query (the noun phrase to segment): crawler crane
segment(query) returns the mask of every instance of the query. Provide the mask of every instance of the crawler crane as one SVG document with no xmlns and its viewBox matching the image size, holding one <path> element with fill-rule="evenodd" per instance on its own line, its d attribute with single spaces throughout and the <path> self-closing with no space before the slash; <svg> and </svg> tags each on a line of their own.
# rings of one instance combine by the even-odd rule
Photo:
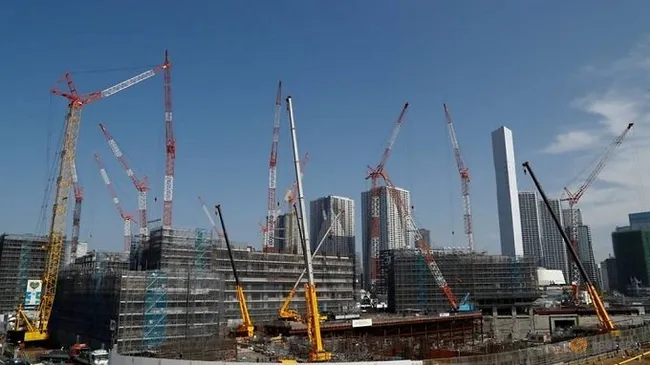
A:
<svg viewBox="0 0 650 365">
<path fill-rule="evenodd" d="M 306 273 L 306 269 L 303 269 L 301 274 L 286 298 L 278 313 L 278 319 L 285 320 L 290 320 L 300 322 L 302 321 L 300 314 L 296 311 L 289 308 L 290 303 L 296 292 L 299 285 L 303 278 Z M 343 209 L 342 211 L 335 215 L 326 231 L 312 254 L 312 259 L 316 256 L 320 248 L 334 226 L 335 223 L 340 217 L 343 213 Z M 302 229 L 300 229 L 301 242 L 302 241 L 303 235 Z M 294 210 L 298 210 L 295 204 L 293 204 Z"/>
<path fill-rule="evenodd" d="M 544 191 L 541 185 L 530 166 L 529 162 L 523 162 L 524 172 L 529 174 L 537 190 L 541 196 L 548 211 L 553 219 L 557 229 L 560 233 L 569 253 L 574 261 L 578 269 L 587 290 L 591 298 L 597 315 L 600 322 L 602 332 L 617 332 L 617 328 L 610 317 L 595 287 L 580 260 L 576 249 L 569 238 L 562 225 L 559 219 L 552 208 Z"/>
<path fill-rule="evenodd" d="M 309 361 L 329 361 L 332 357 L 332 353 L 325 351 L 321 335 L 320 324 L 320 317 L 312 263 L 312 257 L 309 242 L 309 234 L 304 217 L 306 212 L 302 182 L 302 178 L 293 110 L 292 100 L 289 95 L 286 100 L 292 140 L 292 144 L 297 191 L 298 191 L 299 215 L 299 224 L 302 230 L 304 237 L 302 242 L 308 282 L 305 286 L 305 291 L 307 310 L 307 329 L 311 344 L 309 355 Z"/>
<path fill-rule="evenodd" d="M 7 337 L 14 341 L 34 342 L 47 340 L 49 336 L 49 322 L 52 312 L 55 296 L 66 227 L 69 199 L 73 185 L 73 165 L 75 160 L 82 110 L 86 105 L 113 95 L 154 76 L 158 73 L 169 68 L 170 64 L 166 61 L 162 65 L 144 72 L 101 91 L 87 94 L 79 94 L 70 74 L 66 73 L 63 78 L 68 87 L 68 91 L 62 91 L 55 88 L 50 91 L 54 94 L 61 96 L 69 100 L 67 115 L 65 122 L 58 174 L 56 181 L 55 198 L 48 239 L 45 270 L 42 279 L 42 286 L 41 301 L 33 317 L 29 316 L 20 304 L 17 309 L 15 329 L 8 332 Z"/>
<path fill-rule="evenodd" d="M 216 204 L 216 213 L 219 217 L 222 229 L 234 275 L 238 302 L 240 307 L 240 311 L 243 323 L 236 330 L 236 337 L 245 337 L 252 338 L 254 335 L 254 327 L 248 310 L 245 296 L 242 285 L 240 283 L 236 268 L 228 235 L 222 214 L 220 204 Z"/>
</svg>

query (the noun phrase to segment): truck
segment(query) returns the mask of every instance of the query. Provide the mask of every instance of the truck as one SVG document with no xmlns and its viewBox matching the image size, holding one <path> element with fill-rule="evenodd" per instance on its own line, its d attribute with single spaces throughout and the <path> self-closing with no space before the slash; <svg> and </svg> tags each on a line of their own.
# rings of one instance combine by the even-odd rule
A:
<svg viewBox="0 0 650 365">
<path fill-rule="evenodd" d="M 79 351 L 76 355 L 72 357 L 73 361 L 79 364 L 86 365 L 108 365 L 109 359 L 109 354 L 107 350 L 103 349 L 97 350 L 83 350 Z"/>
</svg>

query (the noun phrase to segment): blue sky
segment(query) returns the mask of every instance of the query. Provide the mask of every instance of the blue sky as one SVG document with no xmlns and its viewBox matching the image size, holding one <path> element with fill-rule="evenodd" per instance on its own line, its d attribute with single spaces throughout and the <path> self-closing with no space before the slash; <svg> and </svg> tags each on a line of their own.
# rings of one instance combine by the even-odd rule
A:
<svg viewBox="0 0 650 365">
<path fill-rule="evenodd" d="M 449 102 L 463 153 L 473 178 L 472 192 L 476 247 L 495 253 L 499 251 L 494 178 L 489 132 L 504 124 L 514 131 L 518 160 L 530 159 L 549 191 L 557 191 L 574 176 L 570 161 L 597 154 L 567 155 L 545 150 L 559 134 L 603 123 L 598 111 L 586 110 L 575 101 L 597 92 L 606 96 L 621 75 L 604 72 L 635 49 L 649 31 L 647 20 L 650 2 L 574 1 L 570 2 L 522 1 L 367 1 L 327 2 L 305 1 L 203 1 L 183 2 L 165 0 L 130 2 L 43 2 L 38 5 L 10 1 L 0 6 L 0 24 L 3 71 L 0 165 L 3 169 L 0 231 L 34 232 L 45 185 L 48 130 L 55 144 L 63 124 L 67 101 L 47 93 L 64 71 L 72 71 L 80 92 L 99 91 L 162 61 L 163 50 L 169 49 L 172 62 L 175 131 L 178 142 L 175 194 L 174 225 L 182 227 L 209 226 L 196 198 L 199 193 L 209 202 L 221 201 L 231 237 L 259 246 L 259 222 L 265 214 L 267 176 L 275 87 L 279 77 L 293 98 L 301 153 L 310 152 L 311 159 L 304 175 L 307 199 L 330 194 L 360 198 L 360 192 L 369 186 L 365 179 L 366 165 L 376 165 L 403 102 L 411 102 L 406 122 L 386 168 L 396 185 L 411 190 L 418 226 L 431 229 L 437 246 L 463 246 L 460 189 L 441 106 Z M 82 240 L 92 235 L 91 247 L 104 250 L 120 250 L 122 224 L 95 167 L 92 154 L 99 151 L 128 211 L 137 211 L 136 192 L 111 154 L 96 123 L 104 122 L 128 156 L 132 167 L 151 181 L 150 210 L 152 217 L 160 217 L 164 159 L 164 135 L 162 75 L 85 108 L 78 148 L 78 172 L 86 194 L 82 223 Z M 625 224 L 626 212 L 637 207 L 626 206 L 597 220 L 600 208 L 585 209 L 586 220 L 594 216 L 597 254 L 601 259 L 611 250 L 608 235 L 616 224 Z M 288 123 L 283 117 L 278 173 L 279 196 L 293 181 Z M 528 179 L 520 175 L 520 189 L 532 189 Z M 595 136 L 584 145 L 599 145 Z"/>
</svg>

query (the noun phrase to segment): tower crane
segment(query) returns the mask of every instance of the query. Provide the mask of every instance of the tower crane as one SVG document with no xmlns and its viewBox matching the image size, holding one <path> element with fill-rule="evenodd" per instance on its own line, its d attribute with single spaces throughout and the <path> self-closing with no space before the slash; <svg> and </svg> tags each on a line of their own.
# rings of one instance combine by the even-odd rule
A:
<svg viewBox="0 0 650 365">
<path fill-rule="evenodd" d="M 290 320 L 299 322 L 302 320 L 300 314 L 296 311 L 289 308 L 292 298 L 294 297 L 298 287 L 303 278 L 306 273 L 306 269 L 303 270 L 299 277 L 290 291 L 278 313 L 278 319 L 285 320 Z M 315 258 L 322 245 L 332 229 L 344 211 L 342 210 L 333 217 L 329 226 L 327 230 L 326 230 L 312 254 L 312 261 L 314 257 Z M 294 210 L 298 210 L 295 204 L 293 204 Z M 301 238 L 303 236 L 301 233 Z"/>
<path fill-rule="evenodd" d="M 228 235 L 221 210 L 220 204 L 215 205 L 216 213 L 219 217 L 225 239 L 230 261 L 232 266 L 236 287 L 237 299 L 240 306 L 240 311 L 243 323 L 236 331 L 236 335 L 240 336 L 244 335 L 249 338 L 254 337 L 254 327 L 248 309 L 243 287 L 240 283 Z"/>
<path fill-rule="evenodd" d="M 216 224 L 212 216 L 208 210 L 206 205 L 204 201 L 201 196 L 198 196 L 198 199 L 206 216 L 209 221 L 214 232 L 219 238 L 223 238 L 223 232 L 222 232 L 218 229 Z"/>
<path fill-rule="evenodd" d="M 470 192 L 470 178 L 469 169 L 465 165 L 460 152 L 460 149 L 453 124 L 453 120 L 447 104 L 443 104 L 444 111 L 450 138 L 461 182 L 461 192 L 463 203 L 464 224 L 464 228 L 468 247 L 470 251 L 474 251 L 474 242 L 471 207 Z"/>
<path fill-rule="evenodd" d="M 164 184 L 163 197 L 163 229 L 172 229 L 172 216 L 173 194 L 175 171 L 176 143 L 173 130 L 172 96 L 171 81 L 171 64 L 168 57 L 167 49 L 164 54 L 164 95 L 165 111 L 164 115 L 165 123 L 165 135 L 166 141 L 165 145 L 166 151 Z"/>
<path fill-rule="evenodd" d="M 305 286 L 305 291 L 307 310 L 307 328 L 311 341 L 311 349 L 309 353 L 309 361 L 327 361 L 331 359 L 332 354 L 324 350 L 320 327 L 320 315 L 318 305 L 318 301 L 313 271 L 311 250 L 309 242 L 309 234 L 305 220 L 306 211 L 302 181 L 302 176 L 298 148 L 293 108 L 291 96 L 287 96 L 286 101 L 292 140 L 292 146 L 296 179 L 296 183 L 298 194 L 299 212 L 298 223 L 302 230 L 304 237 L 302 242 L 308 282 Z"/>
<path fill-rule="evenodd" d="M 269 175 L 268 186 L 267 207 L 266 228 L 264 234 L 263 252 L 276 252 L 274 241 L 275 228 L 277 219 L 276 200 L 277 159 L 281 111 L 281 94 L 282 82 L 279 80 L 277 90 L 275 108 L 271 149 L 269 160 Z"/>
<path fill-rule="evenodd" d="M 73 213 L 73 222 L 71 240 L 71 244 L 69 256 L 69 262 L 74 263 L 77 256 L 77 250 L 79 241 L 80 231 L 80 221 L 82 205 L 84 197 L 83 193 L 83 189 L 78 181 L 78 177 L 76 167 L 76 163 L 73 161 L 71 170 L 75 201 Z"/>
<path fill-rule="evenodd" d="M 577 254 L 579 261 L 578 236 L 578 210 L 575 208 L 578 203 L 585 192 L 594 182 L 604 168 L 607 162 L 612 155 L 616 148 L 620 146 L 633 126 L 634 122 L 630 122 L 626 127 L 622 133 L 613 139 L 596 163 L 594 168 L 584 181 L 582 185 L 575 190 L 571 191 L 568 187 L 563 188 L 567 196 L 561 200 L 568 202 L 570 215 L 569 234 L 571 243 Z M 574 287 L 574 301 L 578 301 L 578 294 L 580 286 L 580 269 L 577 261 L 571 262 L 572 272 L 572 283 Z"/>
<path fill-rule="evenodd" d="M 556 226 L 566 246 L 567 250 L 572 258 L 578 269 L 579 274 L 584 281 L 588 292 L 591 297 L 593 304 L 603 332 L 617 332 L 617 328 L 608 313 L 603 302 L 599 296 L 595 287 L 588 276 L 582 263 L 579 259 L 578 253 L 574 245 L 570 240 L 558 217 L 552 208 L 541 184 L 534 173 L 528 162 L 523 162 L 524 172 L 529 174 L 532 180 Z"/>
<path fill-rule="evenodd" d="M 405 103 L 399 115 L 397 120 L 379 163 L 375 168 L 368 166 L 369 171 L 366 180 L 370 179 L 372 183 L 370 208 L 371 218 L 371 224 L 370 247 L 371 251 L 370 260 L 370 276 L 371 286 L 376 287 L 379 271 L 379 255 L 381 235 L 380 224 L 380 196 L 381 189 L 379 184 L 381 179 L 385 182 L 386 188 L 390 191 L 394 190 L 394 187 L 390 181 L 388 175 L 384 169 L 392 150 L 392 147 L 404 122 L 404 116 L 408 108 L 409 104 Z M 402 209 L 402 205 L 398 205 L 397 209 Z M 404 216 L 400 213 L 400 217 Z"/>
<path fill-rule="evenodd" d="M 87 94 L 79 94 L 70 73 L 65 73 L 61 80 L 67 84 L 67 91 L 63 91 L 56 88 L 51 89 L 51 93 L 65 98 L 69 100 L 68 108 L 65 123 L 58 176 L 56 182 L 55 198 L 48 239 L 46 263 L 43 278 L 43 286 L 40 303 L 33 318 L 29 317 L 20 304 L 17 310 L 15 330 L 7 334 L 11 338 L 18 339 L 22 338 L 26 342 L 42 341 L 49 338 L 48 328 L 54 301 L 66 226 L 68 201 L 73 183 L 72 178 L 72 166 L 75 159 L 82 110 L 87 104 L 106 98 L 152 77 L 162 70 L 166 70 L 170 65 L 167 61 L 162 65 L 146 71 L 101 91 Z"/>
<path fill-rule="evenodd" d="M 129 178 L 138 192 L 138 205 L 140 218 L 139 231 L 141 238 L 141 245 L 147 242 L 149 237 L 147 213 L 147 191 L 149 190 L 147 178 L 139 179 L 135 174 L 116 142 L 103 123 L 99 123 L 99 127 L 103 134 L 111 150 L 122 166 L 126 174 Z"/>
<path fill-rule="evenodd" d="M 99 169 L 100 174 L 108 191 L 115 206 L 120 216 L 124 223 L 124 227 L 123 231 L 124 235 L 124 252 L 130 252 L 133 245 L 132 241 L 131 228 L 131 223 L 133 220 L 133 216 L 125 212 L 121 205 L 120 201 L 116 192 L 111 182 L 104 166 L 102 162 L 98 153 L 95 153 L 94 156 L 95 161 Z"/>
</svg>

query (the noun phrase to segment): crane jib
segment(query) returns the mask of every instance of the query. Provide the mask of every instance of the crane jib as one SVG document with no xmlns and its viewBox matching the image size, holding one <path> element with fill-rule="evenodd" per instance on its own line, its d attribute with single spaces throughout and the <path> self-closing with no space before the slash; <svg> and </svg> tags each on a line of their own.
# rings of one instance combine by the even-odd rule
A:
<svg viewBox="0 0 650 365">
<path fill-rule="evenodd" d="M 104 98 L 112 95 L 116 93 L 134 85 L 149 78 L 154 76 L 157 73 L 153 70 L 148 70 L 127 80 L 126 80 L 106 89 L 101 92 L 101 97 Z"/>
</svg>

